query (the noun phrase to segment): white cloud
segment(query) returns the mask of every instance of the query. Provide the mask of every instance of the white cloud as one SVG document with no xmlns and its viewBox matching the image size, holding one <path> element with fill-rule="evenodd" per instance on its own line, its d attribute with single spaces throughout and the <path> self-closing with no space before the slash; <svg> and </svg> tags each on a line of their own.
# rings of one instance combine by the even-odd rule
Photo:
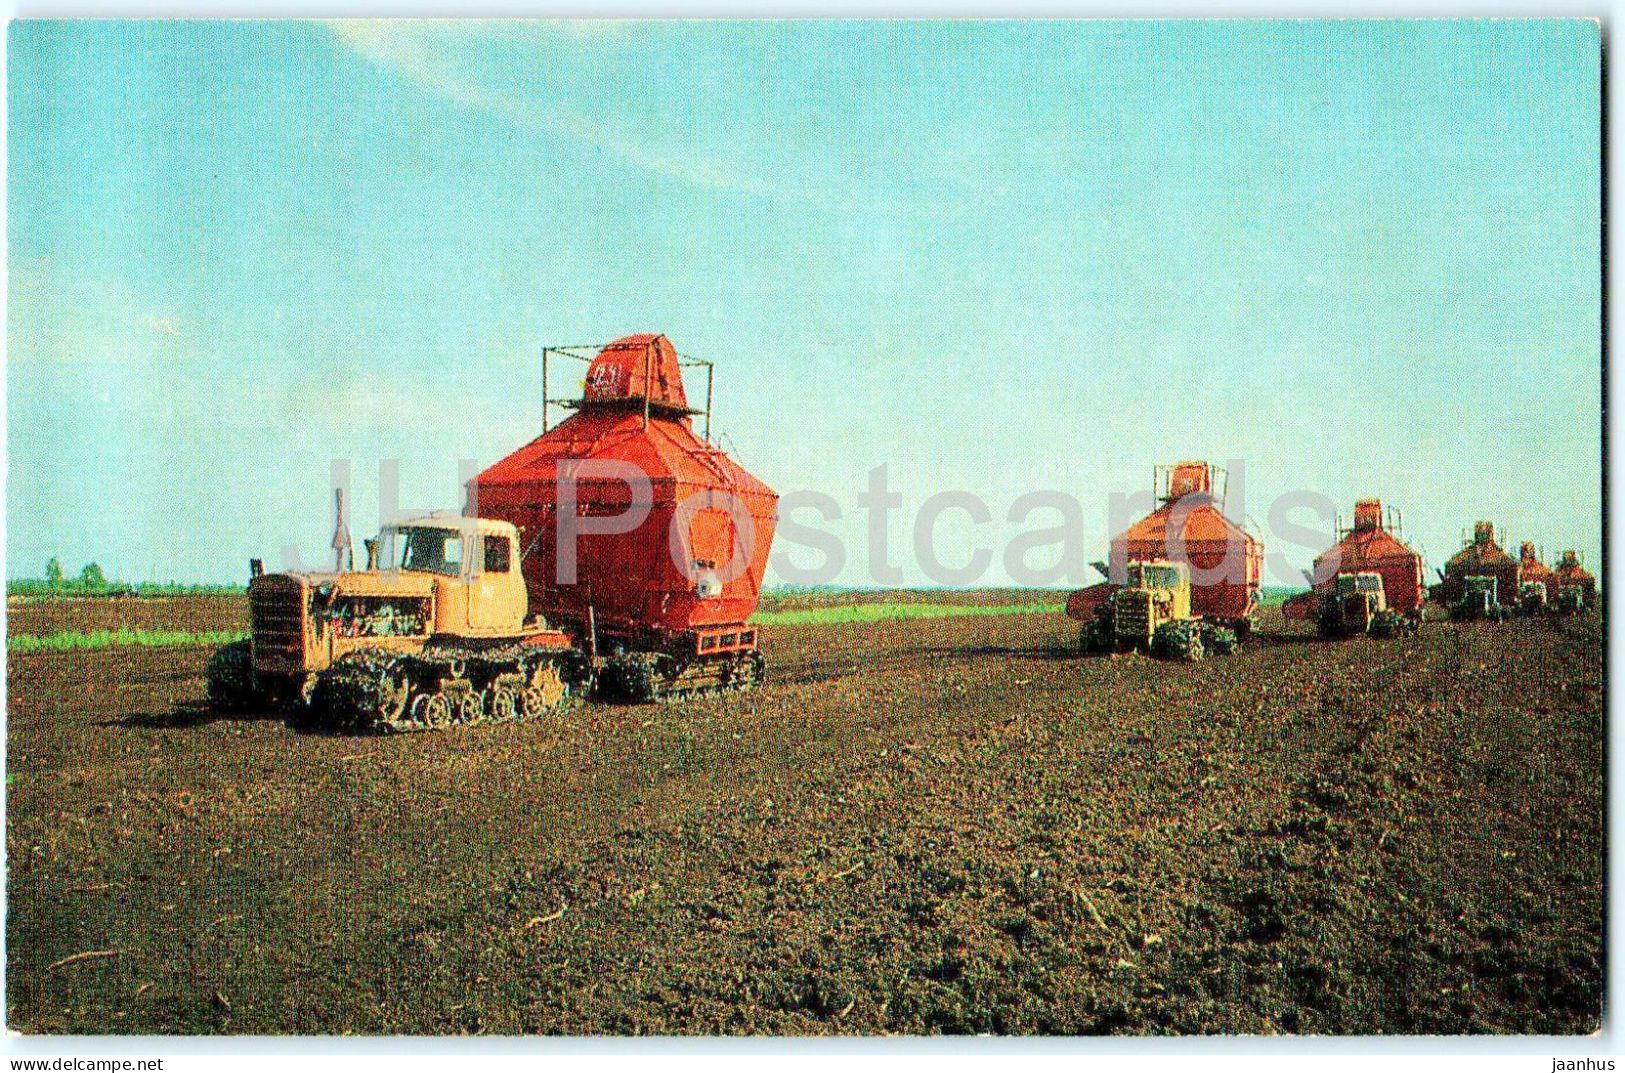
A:
<svg viewBox="0 0 1625 1073">
<path fill-rule="evenodd" d="M 404 21 L 339 20 L 328 24 L 340 42 L 378 67 L 406 78 L 429 92 L 466 107 L 498 115 L 520 127 L 552 133 L 598 149 L 648 171 L 708 189 L 762 196 L 808 199 L 808 194 L 744 175 L 719 158 L 689 149 L 655 148 L 624 135 L 583 114 L 551 101 L 544 106 L 482 85 L 458 71 L 444 50 L 433 49 L 428 35 L 439 33 L 434 23 Z M 608 36 L 624 29 L 627 23 L 610 21 L 580 21 L 558 25 L 578 37 Z"/>
<path fill-rule="evenodd" d="M 162 317 L 150 314 L 144 314 L 139 317 L 139 323 L 144 327 L 157 333 L 178 337 L 180 333 L 175 320 L 169 317 Z"/>
</svg>

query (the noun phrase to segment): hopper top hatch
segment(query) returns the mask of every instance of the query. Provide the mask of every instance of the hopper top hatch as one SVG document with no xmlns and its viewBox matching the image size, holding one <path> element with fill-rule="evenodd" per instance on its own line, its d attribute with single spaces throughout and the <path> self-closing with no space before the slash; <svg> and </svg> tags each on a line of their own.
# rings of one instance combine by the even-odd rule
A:
<svg viewBox="0 0 1625 1073">
<path fill-rule="evenodd" d="M 666 336 L 654 333 L 635 333 L 600 346 L 549 346 L 542 349 L 543 411 L 543 432 L 548 431 L 551 406 L 590 412 L 621 411 L 641 411 L 646 426 L 651 416 L 687 421 L 691 415 L 705 415 L 704 441 L 710 443 L 710 416 L 714 370 L 710 362 L 681 355 Z M 588 364 L 580 400 L 556 400 L 550 395 L 549 356 L 568 357 Z M 706 374 L 704 410 L 689 406 L 682 375 L 682 368 L 705 368 Z"/>
<path fill-rule="evenodd" d="M 627 404 L 641 405 L 646 401 L 654 409 L 690 413 L 682 380 L 677 352 L 669 339 L 661 335 L 641 333 L 622 338 L 604 346 L 590 362 L 584 382 L 584 393 L 579 406 Z"/>
<path fill-rule="evenodd" d="M 1382 505 L 1380 500 L 1372 498 L 1357 501 L 1354 508 L 1354 516 L 1353 529 L 1358 532 L 1370 531 L 1382 528 Z"/>
<path fill-rule="evenodd" d="M 1158 502 L 1162 504 L 1173 503 L 1191 494 L 1204 494 L 1210 496 L 1218 507 L 1223 510 L 1223 490 L 1215 491 L 1215 478 L 1223 481 L 1225 471 L 1202 460 L 1186 460 L 1171 465 L 1157 466 L 1155 474 L 1155 491 Z"/>
<path fill-rule="evenodd" d="M 1338 514 L 1336 525 L 1340 542 L 1352 538 L 1363 541 L 1379 541 L 1385 537 L 1400 546 L 1404 544 L 1402 515 L 1398 509 L 1384 505 L 1379 497 L 1368 497 L 1355 501 L 1352 524 L 1344 526 L 1342 513 Z"/>
</svg>

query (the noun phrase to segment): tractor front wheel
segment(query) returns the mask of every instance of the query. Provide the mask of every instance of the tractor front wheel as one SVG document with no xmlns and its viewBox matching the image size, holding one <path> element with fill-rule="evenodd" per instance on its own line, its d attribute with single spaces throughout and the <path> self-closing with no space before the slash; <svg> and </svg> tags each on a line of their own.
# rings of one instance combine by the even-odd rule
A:
<svg viewBox="0 0 1625 1073">
<path fill-rule="evenodd" d="M 1200 635 L 1200 642 L 1205 651 L 1211 651 L 1213 655 L 1224 656 L 1231 654 L 1238 643 L 1236 630 L 1216 624 L 1203 624 Z"/>
<path fill-rule="evenodd" d="M 1199 662 L 1205 655 L 1200 624 L 1190 619 L 1165 623 L 1157 628 L 1153 636 L 1152 654 L 1163 658 L 1186 662 Z"/>
</svg>

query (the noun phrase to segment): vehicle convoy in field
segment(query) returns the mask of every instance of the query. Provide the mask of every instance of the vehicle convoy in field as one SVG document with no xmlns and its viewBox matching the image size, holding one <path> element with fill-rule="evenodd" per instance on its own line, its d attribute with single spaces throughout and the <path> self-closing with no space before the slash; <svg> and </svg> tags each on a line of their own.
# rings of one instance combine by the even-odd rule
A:
<svg viewBox="0 0 1625 1073">
<path fill-rule="evenodd" d="M 1128 563 L 1125 582 L 1096 607 L 1095 618 L 1081 627 L 1080 646 L 1085 652 L 1138 651 L 1164 658 L 1188 661 L 1200 661 L 1209 651 L 1221 655 L 1231 653 L 1237 640 L 1233 630 L 1203 620 L 1192 612 L 1192 590 L 1188 565 L 1165 561 L 1139 561 Z"/>
<path fill-rule="evenodd" d="M 367 569 L 267 574 L 251 563 L 249 640 L 219 649 L 209 670 L 209 699 L 222 708 L 282 703 L 334 729 L 398 731 L 537 717 L 573 693 L 594 691 L 637 702 L 710 690 L 751 688 L 765 669 L 749 619 L 757 604 L 776 519 L 776 494 L 692 429 L 695 411 L 685 403 L 679 354 L 664 336 L 635 334 L 600 348 L 548 348 L 552 352 L 588 359 L 585 398 L 571 404 L 578 412 L 474 478 L 464 515 L 437 514 L 388 525 L 368 545 Z"/>
<path fill-rule="evenodd" d="M 1347 637 L 1367 634 L 1382 637 L 1414 633 L 1420 624 L 1425 596 L 1422 556 L 1404 542 L 1400 515 L 1377 499 L 1357 500 L 1351 526 L 1339 526 L 1339 542 L 1316 558 L 1310 575 L 1311 591 L 1292 597 L 1283 604 L 1284 618 L 1314 621 L 1324 637 Z"/>
<path fill-rule="evenodd" d="M 1203 461 L 1187 461 L 1155 469 L 1153 486 L 1158 508 L 1111 540 L 1109 563 L 1096 565 L 1108 580 L 1070 594 L 1065 612 L 1089 633 L 1119 590 L 1137 584 L 1130 581 L 1130 567 L 1137 563 L 1172 563 L 1184 566 L 1190 594 L 1190 617 L 1200 620 L 1210 639 L 1221 646 L 1246 637 L 1251 631 L 1261 594 L 1263 545 L 1255 536 L 1225 516 L 1223 490 L 1215 491 L 1215 477 L 1223 478 L 1223 471 Z"/>
</svg>

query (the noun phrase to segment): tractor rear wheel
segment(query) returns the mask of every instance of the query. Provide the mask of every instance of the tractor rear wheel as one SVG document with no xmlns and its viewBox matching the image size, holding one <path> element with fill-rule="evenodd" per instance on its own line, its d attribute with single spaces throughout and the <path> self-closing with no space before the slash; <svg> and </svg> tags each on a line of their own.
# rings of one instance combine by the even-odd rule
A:
<svg viewBox="0 0 1625 1073">
<path fill-rule="evenodd" d="M 244 640 L 221 646 L 213 655 L 207 668 L 207 696 L 210 706 L 218 711 L 229 712 L 241 711 L 252 707 L 258 699 L 259 692 L 253 668 L 250 642 Z"/>
</svg>

